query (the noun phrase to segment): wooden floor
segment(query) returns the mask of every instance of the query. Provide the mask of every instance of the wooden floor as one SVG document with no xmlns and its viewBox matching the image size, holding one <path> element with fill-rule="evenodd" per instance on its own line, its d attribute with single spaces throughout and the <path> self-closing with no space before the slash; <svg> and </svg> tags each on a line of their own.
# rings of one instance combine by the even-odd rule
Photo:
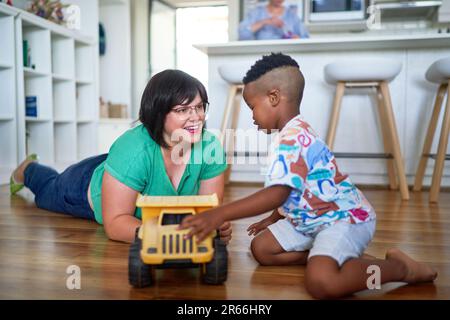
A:
<svg viewBox="0 0 450 320">
<path fill-rule="evenodd" d="M 135 289 L 128 284 L 127 262 L 129 245 L 107 240 L 103 228 L 95 223 L 37 209 L 34 204 L 32 195 L 27 190 L 11 198 L 6 186 L 0 186 L 0 299 L 237 299 L 311 299 L 304 287 L 304 266 L 278 267 L 260 267 L 254 260 L 249 252 L 250 237 L 244 232 L 248 225 L 259 218 L 243 220 L 233 223 L 233 239 L 228 248 L 230 256 L 228 281 L 223 286 L 208 286 L 200 283 L 197 270 L 157 270 L 157 283 L 153 288 Z M 356 299 L 450 299 L 450 192 L 442 192 L 438 205 L 429 205 L 427 192 L 412 193 L 410 202 L 401 202 L 399 192 L 384 190 L 363 190 L 376 209 L 378 216 L 377 231 L 367 253 L 383 258 L 386 248 L 399 247 L 418 260 L 429 263 L 438 270 L 439 275 L 435 283 L 411 286 L 395 283 L 384 286 L 381 291 L 361 292 L 349 298 Z M 81 290 L 67 290 L 66 285 L 67 276 L 66 268 L 71 265 L 78 265 L 81 269 Z M 232 185 L 227 188 L 225 201 L 240 198 L 257 190 L 257 186 Z"/>
</svg>

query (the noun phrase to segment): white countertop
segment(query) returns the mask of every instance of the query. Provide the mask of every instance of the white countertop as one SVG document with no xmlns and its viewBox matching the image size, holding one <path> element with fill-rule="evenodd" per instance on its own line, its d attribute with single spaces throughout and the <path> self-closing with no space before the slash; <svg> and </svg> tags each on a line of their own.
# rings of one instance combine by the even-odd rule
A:
<svg viewBox="0 0 450 320">
<path fill-rule="evenodd" d="M 450 47 L 450 34 L 446 33 L 442 34 L 437 33 L 435 34 L 393 35 L 371 36 L 363 36 L 359 35 L 344 37 L 279 40 L 236 41 L 232 42 L 217 44 L 203 44 L 193 45 L 195 47 L 208 55 L 239 54 L 264 53 L 273 51 L 290 52 L 321 51 L 323 50 L 332 51 L 367 49 L 397 49 L 443 47 Z"/>
</svg>

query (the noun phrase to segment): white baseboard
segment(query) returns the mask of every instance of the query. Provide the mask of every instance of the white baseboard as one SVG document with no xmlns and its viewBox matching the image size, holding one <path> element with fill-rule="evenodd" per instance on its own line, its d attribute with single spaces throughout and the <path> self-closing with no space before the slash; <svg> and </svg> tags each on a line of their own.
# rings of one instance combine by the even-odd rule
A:
<svg viewBox="0 0 450 320">
<path fill-rule="evenodd" d="M 261 171 L 261 166 L 255 165 L 233 165 L 230 177 L 230 181 L 237 182 L 264 182 L 265 178 L 264 174 Z M 389 185 L 388 177 L 384 170 L 381 170 L 377 173 L 363 173 L 359 170 L 351 171 L 342 171 L 347 173 L 355 184 L 372 185 Z M 430 186 L 431 183 L 432 171 L 427 169 L 423 183 L 424 186 Z M 442 187 L 450 187 L 450 175 L 444 175 L 441 184 Z M 407 180 L 409 185 L 413 185 L 415 176 L 414 174 L 407 174 Z"/>
</svg>

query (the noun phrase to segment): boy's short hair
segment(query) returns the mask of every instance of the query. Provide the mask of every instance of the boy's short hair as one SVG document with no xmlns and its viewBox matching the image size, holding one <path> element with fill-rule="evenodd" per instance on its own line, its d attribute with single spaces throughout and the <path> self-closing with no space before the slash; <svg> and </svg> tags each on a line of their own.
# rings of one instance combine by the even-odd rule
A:
<svg viewBox="0 0 450 320">
<path fill-rule="evenodd" d="M 262 76 L 268 72 L 272 71 L 274 69 L 282 67 L 293 67 L 300 68 L 297 62 L 289 56 L 281 53 L 273 53 L 273 52 L 269 55 L 263 56 L 260 60 L 256 61 L 254 65 L 249 69 L 243 79 L 243 83 L 246 84 L 258 80 Z"/>
<path fill-rule="evenodd" d="M 168 69 L 158 73 L 151 78 L 143 92 L 139 114 L 139 121 L 144 125 L 152 139 L 160 146 L 167 148 L 168 146 L 163 137 L 163 131 L 166 117 L 169 112 L 171 112 L 173 107 L 177 105 L 188 104 L 192 102 L 199 93 L 203 103 L 208 103 L 208 98 L 206 90 L 202 83 L 197 79 L 182 71 L 178 70 L 172 70 Z"/>
</svg>

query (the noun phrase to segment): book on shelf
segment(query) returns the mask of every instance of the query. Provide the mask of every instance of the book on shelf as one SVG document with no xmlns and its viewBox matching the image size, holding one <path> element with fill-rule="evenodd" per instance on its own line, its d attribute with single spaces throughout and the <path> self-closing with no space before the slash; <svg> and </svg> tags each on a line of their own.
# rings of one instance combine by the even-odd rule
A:
<svg viewBox="0 0 450 320">
<path fill-rule="evenodd" d="M 31 48 L 30 48 L 27 40 L 23 40 L 23 66 L 26 67 L 32 67 L 31 62 Z"/>
<path fill-rule="evenodd" d="M 38 109 L 37 100 L 37 96 L 27 96 L 26 99 L 26 116 L 29 117 L 37 117 L 38 115 Z"/>
</svg>

